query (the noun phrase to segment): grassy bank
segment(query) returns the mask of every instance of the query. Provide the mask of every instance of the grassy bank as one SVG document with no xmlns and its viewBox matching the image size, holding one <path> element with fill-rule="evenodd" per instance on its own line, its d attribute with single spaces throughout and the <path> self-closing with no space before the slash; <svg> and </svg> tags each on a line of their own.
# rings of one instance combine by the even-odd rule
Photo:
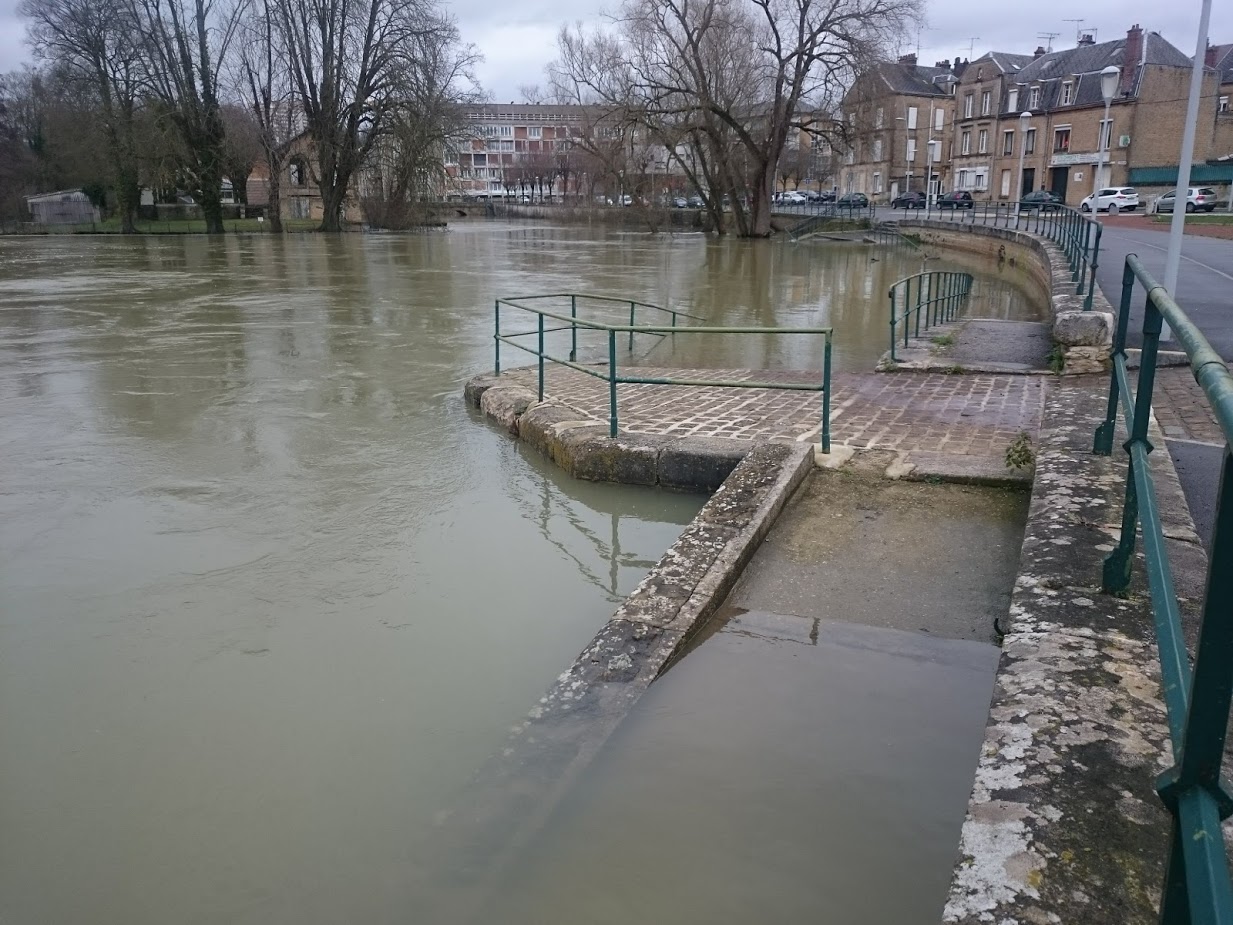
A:
<svg viewBox="0 0 1233 925">
<path fill-rule="evenodd" d="M 1216 212 L 1204 214 L 1188 214 L 1185 219 L 1186 224 L 1205 225 L 1233 225 L 1233 214 Z M 1160 224 L 1169 224 L 1172 219 L 1171 213 L 1153 215 L 1153 222 Z"/>
<path fill-rule="evenodd" d="M 19 233 L 30 234 L 118 234 L 122 231 L 119 219 L 109 219 L 101 222 L 70 225 L 46 226 L 24 225 Z M 157 221 L 137 221 L 136 228 L 138 234 L 204 234 L 207 230 L 205 220 L 157 220 Z M 223 224 L 228 233 L 270 233 L 270 225 L 255 218 L 225 220 Z M 317 230 L 320 221 L 305 219 L 283 220 L 284 232 L 305 232 Z"/>
</svg>

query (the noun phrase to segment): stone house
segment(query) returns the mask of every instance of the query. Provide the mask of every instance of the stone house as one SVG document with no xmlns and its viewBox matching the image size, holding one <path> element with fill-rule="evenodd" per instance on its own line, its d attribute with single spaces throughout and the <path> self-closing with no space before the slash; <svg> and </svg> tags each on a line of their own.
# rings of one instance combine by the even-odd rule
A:
<svg viewBox="0 0 1233 925">
<path fill-rule="evenodd" d="M 959 80 L 955 93 L 955 117 L 950 140 L 953 189 L 969 191 L 974 197 L 1007 199 L 1014 195 L 1010 175 L 994 166 L 1009 158 L 1017 158 L 1022 141 L 1007 126 L 1007 119 L 1012 126 L 1018 114 L 1019 101 L 1015 81 L 1020 71 L 1034 60 L 1031 56 L 999 52 L 988 52 L 970 63 Z"/>
<path fill-rule="evenodd" d="M 935 191 L 946 188 L 949 181 L 949 152 L 944 144 L 954 120 L 954 87 L 967 62 L 938 62 L 934 67 L 919 66 L 913 53 L 892 62 L 881 63 L 859 77 L 844 98 L 840 108 L 846 142 L 838 157 L 837 183 L 840 193 L 863 192 L 876 202 L 888 202 L 907 190 L 923 190 L 928 182 Z"/>
</svg>

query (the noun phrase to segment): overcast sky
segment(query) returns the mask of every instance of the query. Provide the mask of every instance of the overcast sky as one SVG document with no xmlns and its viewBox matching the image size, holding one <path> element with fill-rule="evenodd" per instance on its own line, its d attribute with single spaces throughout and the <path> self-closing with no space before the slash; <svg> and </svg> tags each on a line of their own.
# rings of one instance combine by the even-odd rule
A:
<svg viewBox="0 0 1233 925">
<path fill-rule="evenodd" d="M 999 4 L 984 0 L 933 0 L 928 5 L 928 24 L 919 37 L 921 64 L 932 64 L 944 58 L 978 56 L 988 50 L 1029 53 L 1042 41 L 1039 33 L 1061 33 L 1054 41 L 1055 49 L 1074 46 L 1076 25 L 1066 19 L 1085 16 L 1084 28 L 1096 28 L 1099 42 L 1123 36 L 1127 28 L 1138 21 L 1147 30 L 1158 31 L 1187 54 L 1192 54 L 1196 43 L 1200 0 L 1035 0 L 1019 4 Z M 495 101 L 517 100 L 519 85 L 544 83 L 543 68 L 555 55 L 555 34 L 564 22 L 599 20 L 604 10 L 613 8 L 619 0 L 515 0 L 503 3 L 490 0 L 455 0 L 450 5 L 465 39 L 479 47 L 485 58 L 478 76 Z M 11 70 L 29 59 L 22 23 L 15 13 L 19 0 L 0 0 L 0 71 Z M 1214 43 L 1233 42 L 1233 2 L 1214 0 L 1210 35 Z M 901 51 L 915 51 L 915 40 Z"/>
</svg>

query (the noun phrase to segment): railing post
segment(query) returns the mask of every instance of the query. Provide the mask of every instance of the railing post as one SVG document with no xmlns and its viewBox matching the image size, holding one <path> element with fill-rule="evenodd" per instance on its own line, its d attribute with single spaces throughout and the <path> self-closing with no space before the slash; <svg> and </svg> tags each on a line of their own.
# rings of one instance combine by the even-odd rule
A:
<svg viewBox="0 0 1233 925">
<path fill-rule="evenodd" d="M 495 351 L 494 364 L 494 375 L 499 376 L 500 374 L 500 300 L 496 299 L 494 302 L 495 324 L 494 329 L 494 347 Z"/>
<path fill-rule="evenodd" d="M 635 325 L 635 309 L 636 303 L 631 300 L 630 303 L 630 319 L 629 323 L 631 328 Z M 634 346 L 634 333 L 631 329 L 629 333 L 629 347 L 631 354 Z"/>
<path fill-rule="evenodd" d="M 538 400 L 542 403 L 544 396 L 544 377 L 545 373 L 544 352 L 544 316 L 541 311 L 538 316 Z"/>
<path fill-rule="evenodd" d="M 821 447 L 823 453 L 830 454 L 830 410 L 831 388 L 831 353 L 832 349 L 831 334 L 825 334 L 824 356 L 824 378 Z"/>
<path fill-rule="evenodd" d="M 1118 316 L 1114 336 L 1114 343 L 1111 355 L 1111 381 L 1105 419 L 1096 431 L 1093 449 L 1094 454 L 1107 456 L 1111 455 L 1119 405 L 1120 391 L 1116 358 L 1120 355 L 1125 361 L 1125 345 L 1135 278 L 1131 265 L 1128 260 L 1124 266 Z"/>
<path fill-rule="evenodd" d="M 1139 375 L 1134 399 L 1134 415 L 1130 438 L 1124 446 L 1130 456 L 1121 534 L 1118 547 L 1105 558 L 1102 587 L 1106 593 L 1121 593 L 1129 585 L 1135 541 L 1138 501 L 1135 479 L 1135 461 L 1131 448 L 1138 442 L 1150 453 L 1153 448 L 1147 436 L 1152 400 L 1159 337 L 1162 325 L 1162 317 L 1149 292 L 1145 304 Z"/>
<path fill-rule="evenodd" d="M 616 334 L 615 330 L 609 330 L 609 342 L 608 346 L 609 358 L 609 375 L 610 437 L 616 438 L 618 432 L 616 362 Z"/>
<path fill-rule="evenodd" d="M 1103 227 L 1100 222 L 1092 222 L 1095 226 L 1095 237 L 1090 252 L 1090 278 L 1083 309 L 1089 312 L 1092 308 L 1094 293 L 1096 286 L 1096 273 L 1098 266 L 1099 256 Z"/>
<path fill-rule="evenodd" d="M 896 352 L 897 341 L 896 322 L 896 289 L 893 285 L 888 292 L 889 303 L 890 307 L 890 331 L 891 335 L 890 340 L 890 354 L 892 363 L 897 361 Z"/>
<path fill-rule="evenodd" d="M 577 353 L 577 329 L 576 325 L 577 311 L 577 298 L 576 294 L 571 294 L 571 348 L 569 356 L 571 362 L 576 361 Z"/>
</svg>

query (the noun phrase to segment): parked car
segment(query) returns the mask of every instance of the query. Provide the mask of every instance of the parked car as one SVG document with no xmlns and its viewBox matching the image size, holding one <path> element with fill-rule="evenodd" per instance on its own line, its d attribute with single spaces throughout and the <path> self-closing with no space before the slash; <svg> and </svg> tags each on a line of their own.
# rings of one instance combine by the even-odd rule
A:
<svg viewBox="0 0 1233 925">
<path fill-rule="evenodd" d="M 693 208 L 705 208 L 705 203 L 702 197 L 698 195 L 693 195 L 688 198 L 687 203 L 688 207 Z"/>
<path fill-rule="evenodd" d="M 672 204 L 674 208 L 683 209 L 688 207 L 688 202 L 686 198 L 682 197 L 676 197 L 672 199 Z"/>
<path fill-rule="evenodd" d="M 1193 213 L 1198 211 L 1211 212 L 1216 208 L 1217 197 L 1215 191 L 1209 188 L 1198 188 L 1190 187 L 1188 193 L 1185 208 L 1186 213 Z M 1175 191 L 1170 191 L 1159 197 L 1155 203 L 1155 212 L 1173 212 L 1175 204 Z"/>
<path fill-rule="evenodd" d="M 974 209 L 974 202 L 971 193 L 967 191 L 952 191 L 937 198 L 936 206 L 940 209 Z"/>
<path fill-rule="evenodd" d="M 1106 211 L 1111 215 L 1116 215 L 1120 211 L 1134 211 L 1139 207 L 1140 202 L 1137 190 L 1131 187 L 1102 188 L 1081 201 L 1080 208 L 1082 212 L 1101 211 Z"/>
<path fill-rule="evenodd" d="M 796 191 L 786 191 L 781 194 L 780 202 L 785 205 L 795 205 L 802 204 L 808 201 L 807 197 Z"/>
<path fill-rule="evenodd" d="M 892 208 L 917 209 L 922 209 L 926 208 L 927 202 L 927 197 L 922 191 L 906 191 L 891 201 Z"/>
<path fill-rule="evenodd" d="M 818 201 L 823 202 L 834 202 L 836 199 L 836 193 L 832 190 L 818 192 Z"/>
<path fill-rule="evenodd" d="M 1019 206 L 1021 211 L 1038 211 L 1042 212 L 1059 211 L 1064 207 L 1064 201 L 1060 195 L 1050 190 L 1037 190 L 1022 197 Z"/>
<path fill-rule="evenodd" d="M 835 200 L 835 208 L 842 210 L 864 210 L 869 208 L 869 198 L 863 193 L 847 193 Z"/>
</svg>

